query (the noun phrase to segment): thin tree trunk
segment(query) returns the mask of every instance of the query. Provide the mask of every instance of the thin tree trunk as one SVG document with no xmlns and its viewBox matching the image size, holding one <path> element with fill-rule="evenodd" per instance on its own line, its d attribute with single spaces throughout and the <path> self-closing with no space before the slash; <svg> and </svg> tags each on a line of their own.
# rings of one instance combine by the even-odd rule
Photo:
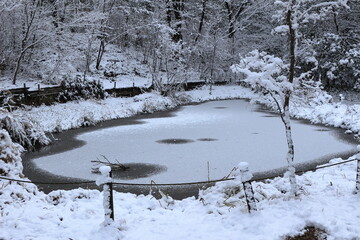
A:
<svg viewBox="0 0 360 240">
<path fill-rule="evenodd" d="M 24 53 L 24 51 L 22 51 L 18 57 L 16 64 L 15 71 L 14 71 L 12 84 L 15 85 L 16 83 L 17 77 L 20 67 L 21 61 L 23 57 Z"/>
<path fill-rule="evenodd" d="M 295 31 L 292 25 L 292 21 L 291 17 L 292 15 L 292 11 L 290 10 L 288 10 L 287 16 L 286 20 L 289 27 L 289 31 L 290 53 L 290 63 L 289 78 L 289 82 L 292 83 L 293 83 L 294 79 L 295 65 L 295 48 L 296 40 Z"/>
<path fill-rule="evenodd" d="M 97 57 L 96 64 L 96 69 L 99 70 L 101 61 L 102 59 L 103 54 L 105 50 L 105 43 L 103 39 L 102 41 L 101 39 L 100 44 Z"/>
<path fill-rule="evenodd" d="M 214 69 L 216 54 L 217 48 L 216 38 L 216 34 L 215 32 L 214 39 L 213 54 L 211 62 L 210 77 L 211 78 L 210 80 L 212 83 L 213 79 Z"/>
<path fill-rule="evenodd" d="M 36 2 L 34 0 L 33 4 L 36 4 L 34 10 L 27 15 L 28 14 L 27 5 L 24 6 L 25 15 L 26 19 L 26 29 L 24 30 L 24 34 L 23 38 L 21 42 L 21 51 L 17 60 L 15 70 L 13 76 L 13 80 L 12 82 L 15 86 L 17 78 L 17 77 L 20 67 L 22 59 L 26 51 L 30 48 L 37 44 L 40 40 L 35 42 L 34 42 L 28 46 L 26 46 L 26 43 L 30 35 L 31 28 L 33 24 L 36 15 L 41 2 L 40 1 Z"/>
<path fill-rule="evenodd" d="M 198 29 L 198 33 L 195 39 L 195 43 L 197 43 L 197 40 L 198 42 L 200 35 L 201 37 L 203 27 L 205 20 L 206 8 L 206 4 L 208 0 L 202 0 L 202 9 L 200 21 Z"/>
<path fill-rule="evenodd" d="M 339 27 L 337 19 L 337 15 L 335 7 L 332 7 L 333 14 L 333 18 L 336 31 L 337 34 L 339 34 Z"/>
<path fill-rule="evenodd" d="M 181 0 L 172 0 L 173 4 L 173 11 L 174 17 L 176 22 L 174 27 L 175 33 L 172 38 L 175 43 L 177 43 L 183 40 L 183 37 L 181 29 L 182 29 L 182 13 L 184 9 L 184 2 Z"/>
<path fill-rule="evenodd" d="M 105 42 L 107 38 L 106 35 L 103 35 L 100 41 L 100 43 L 97 57 L 96 62 L 96 69 L 99 70 L 102 58 L 105 51 Z M 113 0 L 110 4 L 109 7 L 108 12 L 109 16 L 115 3 L 115 0 Z M 106 11 L 106 0 L 104 0 L 103 5 L 102 11 L 105 15 Z M 102 20 L 101 21 L 101 26 L 103 26 L 103 25 L 107 26 L 108 22 L 108 18 L 106 21 Z M 101 27 L 100 30 L 100 31 L 105 33 L 106 29 L 106 27 Z"/>
<path fill-rule="evenodd" d="M 290 99 L 290 92 L 286 93 L 285 92 L 285 96 L 283 108 L 283 115 L 282 119 L 285 126 L 286 131 L 286 135 L 288 147 L 287 161 L 288 165 L 288 174 L 290 181 L 291 187 L 291 191 L 294 196 L 297 192 L 297 187 L 295 175 L 294 158 L 294 146 L 291 132 L 290 117 L 289 111 Z M 290 8 L 287 13 L 286 20 L 287 24 L 289 27 L 289 34 L 290 56 L 289 83 L 294 83 L 295 63 L 295 47 L 296 41 L 295 36 L 296 38 L 295 31 L 292 25 L 292 12 Z"/>
<path fill-rule="evenodd" d="M 228 22 L 228 38 L 231 39 L 232 39 L 233 36 L 235 32 L 235 28 L 234 26 L 235 20 L 233 18 L 233 8 L 230 4 L 229 2 L 225 1 L 225 6 L 227 10 Z"/>
<path fill-rule="evenodd" d="M 283 121 L 285 128 L 287 142 L 288 148 L 287 157 L 287 165 L 288 163 L 287 169 L 287 173 L 289 177 L 291 187 L 291 191 L 292 195 L 296 195 L 297 193 L 297 186 L 295 173 L 294 156 L 294 145 L 292 135 L 291 124 L 290 122 L 289 109 L 287 106 L 284 110 L 283 115 Z"/>
</svg>

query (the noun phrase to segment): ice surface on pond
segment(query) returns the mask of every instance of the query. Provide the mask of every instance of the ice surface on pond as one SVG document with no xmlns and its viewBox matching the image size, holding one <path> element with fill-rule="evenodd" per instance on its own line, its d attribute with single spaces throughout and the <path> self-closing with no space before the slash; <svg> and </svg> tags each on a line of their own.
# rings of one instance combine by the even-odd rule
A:
<svg viewBox="0 0 360 240">
<path fill-rule="evenodd" d="M 36 165 L 42 169 L 58 175 L 88 179 L 96 179 L 98 175 L 91 173 L 92 161 L 104 154 L 108 160 L 117 160 L 122 163 L 139 163 L 156 164 L 166 166 L 167 170 L 153 176 L 131 180 L 119 180 L 124 182 L 149 183 L 151 179 L 158 183 L 170 183 L 208 180 L 208 174 L 211 179 L 217 179 L 226 176 L 240 162 L 249 162 L 250 172 L 264 171 L 286 166 L 286 158 L 287 146 L 285 138 L 284 126 L 278 116 L 256 111 L 257 107 L 241 100 L 231 100 L 227 101 L 216 101 L 182 107 L 174 117 L 145 119 L 146 124 L 127 125 L 98 130 L 78 135 L 77 139 L 85 141 L 85 145 L 79 148 L 58 154 L 42 157 L 34 160 Z M 306 162 L 327 155 L 355 149 L 353 145 L 342 141 L 335 137 L 332 131 L 318 131 L 326 128 L 313 125 L 303 124 L 299 121 L 292 121 L 293 133 L 295 148 L 295 163 Z M 158 142 L 165 139 L 180 139 L 193 140 L 180 144 L 166 144 Z M 217 141 L 201 141 L 201 139 L 212 139 Z M 210 167 L 208 172 L 208 162 Z"/>
</svg>

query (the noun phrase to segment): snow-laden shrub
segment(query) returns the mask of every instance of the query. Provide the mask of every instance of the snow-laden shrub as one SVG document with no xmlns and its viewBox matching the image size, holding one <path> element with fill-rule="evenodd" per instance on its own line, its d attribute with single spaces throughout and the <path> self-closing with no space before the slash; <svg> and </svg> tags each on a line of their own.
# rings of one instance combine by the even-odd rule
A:
<svg viewBox="0 0 360 240">
<path fill-rule="evenodd" d="M 270 95 L 280 103 L 282 102 L 282 98 L 287 94 L 292 94 L 292 104 L 299 106 L 309 106 L 327 103 L 333 98 L 321 89 L 321 83 L 313 79 L 313 71 L 316 69 L 311 69 L 305 72 L 297 74 L 294 80 L 294 84 L 290 84 L 287 80 L 288 64 L 285 64 L 282 59 L 257 50 L 254 50 L 241 59 L 240 63 L 232 66 L 232 70 L 235 72 L 239 72 L 245 74 L 246 78 L 242 81 L 246 82 L 246 86 L 252 88 L 252 91 L 261 93 L 265 96 Z M 277 107 L 273 104 L 270 104 L 270 106 Z"/>
<path fill-rule="evenodd" d="M 169 97 L 164 97 L 160 96 L 155 92 L 153 93 L 147 93 L 139 95 L 133 98 L 134 103 L 135 102 L 139 102 L 141 105 L 141 110 L 138 112 L 145 113 L 152 113 L 156 111 L 168 110 L 177 106 L 176 103 L 173 98 Z M 136 114 L 136 112 L 133 113 Z"/>
<path fill-rule="evenodd" d="M 1 176 L 13 179 L 20 179 L 25 180 L 21 170 L 23 170 L 22 161 L 20 156 L 22 151 L 24 150 L 23 147 L 18 144 L 12 142 L 9 134 L 6 130 L 0 129 L 0 176 Z M 15 201 L 24 201 L 30 199 L 34 195 L 39 193 L 37 188 L 34 184 L 28 183 L 16 182 L 18 181 L 0 180 L 0 210 L 3 208 L 4 204 L 9 204 Z"/>
<path fill-rule="evenodd" d="M 90 111 L 87 115 L 83 116 L 81 126 L 85 127 L 92 126 L 96 124 L 96 122 L 94 118 L 94 114 L 91 112 Z"/>
<path fill-rule="evenodd" d="M 12 142 L 12 141 L 9 134 L 6 130 L 1 129 L 0 132 L 0 172 L 1 176 L 5 176 L 17 178 L 22 175 L 22 171 L 23 169 L 21 161 L 20 156 L 24 149 L 21 145 Z"/>
<path fill-rule="evenodd" d="M 10 135 L 13 141 L 20 144 L 24 147 L 30 149 L 34 148 L 35 146 L 44 145 L 48 145 L 51 141 L 45 134 L 43 130 L 28 119 L 22 116 L 16 115 L 7 111 L 6 109 L 0 108 L 0 128 L 6 130 Z"/>
<path fill-rule="evenodd" d="M 226 213 L 232 208 L 239 208 L 243 212 L 247 212 L 247 205 L 243 185 L 239 179 L 230 180 L 222 182 L 218 182 L 215 186 L 199 191 L 199 199 L 208 209 L 209 213 L 216 212 L 220 214 Z M 254 192 L 254 196 L 257 203 L 267 200 L 277 198 L 282 198 L 286 197 L 283 192 L 290 192 L 290 187 L 287 179 L 283 178 L 278 178 L 281 179 L 281 184 L 279 183 L 281 189 L 276 186 L 272 184 L 259 182 L 252 182 Z M 260 206 L 259 210 L 262 208 Z M 281 190 L 286 189 L 285 191 Z"/>
<path fill-rule="evenodd" d="M 271 55 L 269 55 L 265 52 L 259 52 L 258 50 L 254 50 L 246 55 L 247 56 L 241 58 L 240 63 L 234 64 L 231 68 L 233 72 L 239 73 L 243 73 L 246 77 L 243 81 L 247 83 L 255 92 L 263 92 L 265 95 L 273 93 L 277 95 L 281 95 L 288 92 L 292 92 L 293 88 L 293 85 L 287 81 L 286 73 L 288 70 L 288 65 L 284 63 L 282 59 Z"/>
<path fill-rule="evenodd" d="M 322 80 L 326 86 L 341 87 L 348 87 L 358 89 L 360 88 L 360 44 L 351 44 L 345 39 L 337 35 L 333 34 L 325 34 L 325 36 L 319 40 L 315 47 L 317 54 L 316 58 L 318 59 L 319 63 L 319 70 L 321 74 Z"/>
<path fill-rule="evenodd" d="M 312 81 L 308 81 L 307 83 L 303 84 L 301 84 L 295 87 L 293 94 L 292 104 L 298 107 L 301 106 L 307 107 L 311 106 L 312 107 L 330 103 L 333 101 L 333 97 L 327 93 L 328 92 L 321 90 L 323 89 L 320 82 Z"/>
<path fill-rule="evenodd" d="M 74 80 L 69 80 L 67 79 L 61 82 L 62 89 L 64 89 L 60 94 L 59 92 L 58 98 L 59 102 L 65 102 L 74 100 L 85 99 L 92 99 L 90 98 L 99 99 L 103 99 L 106 97 L 106 93 L 101 83 L 96 81 L 88 81 L 79 77 Z"/>
<path fill-rule="evenodd" d="M 173 99 L 179 104 L 185 104 L 191 102 L 191 96 L 185 93 L 181 92 L 179 93 L 177 93 L 174 97 Z"/>
<path fill-rule="evenodd" d="M 2 91 L 0 93 L 0 107 L 4 107 L 10 110 L 10 111 L 16 108 L 15 106 L 16 104 L 13 98 L 15 97 L 10 93 L 12 92 Z"/>
</svg>

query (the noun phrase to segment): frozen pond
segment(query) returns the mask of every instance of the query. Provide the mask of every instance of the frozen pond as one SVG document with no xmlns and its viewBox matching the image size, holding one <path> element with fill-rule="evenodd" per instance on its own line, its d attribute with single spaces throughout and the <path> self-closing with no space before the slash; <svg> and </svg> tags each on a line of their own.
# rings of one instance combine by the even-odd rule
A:
<svg viewBox="0 0 360 240">
<path fill-rule="evenodd" d="M 81 147 L 59 153 L 41 157 L 32 160 L 38 168 L 56 175 L 86 179 L 96 179 L 98 175 L 90 172 L 93 165 L 90 160 L 102 159 L 102 155 L 113 162 L 117 160 L 125 165 L 130 164 L 129 173 L 136 167 L 136 163 L 152 169 L 149 174 L 134 178 L 117 176 L 119 181 L 135 183 L 149 183 L 152 179 L 157 183 L 172 183 L 198 181 L 204 181 L 208 179 L 218 179 L 228 175 L 232 168 L 242 161 L 248 161 L 252 172 L 266 171 L 286 166 L 286 158 L 287 147 L 283 124 L 278 116 L 258 110 L 259 106 L 254 106 L 243 100 L 228 100 L 226 101 L 214 101 L 196 105 L 185 106 L 174 112 L 174 116 L 154 118 L 145 118 L 141 124 L 134 124 L 118 126 L 86 132 L 76 136 L 78 140 L 86 142 Z M 307 124 L 294 120 L 292 123 L 295 146 L 295 163 L 303 163 L 354 150 L 355 145 L 342 140 L 336 135 L 337 131 L 330 128 Z"/>
</svg>

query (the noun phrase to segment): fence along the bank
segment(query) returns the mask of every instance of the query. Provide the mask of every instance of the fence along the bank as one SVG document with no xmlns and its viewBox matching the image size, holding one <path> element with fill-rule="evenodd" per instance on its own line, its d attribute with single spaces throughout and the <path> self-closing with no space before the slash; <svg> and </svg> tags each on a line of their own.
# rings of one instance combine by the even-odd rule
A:
<svg viewBox="0 0 360 240">
<path fill-rule="evenodd" d="M 124 183 L 118 182 L 114 182 L 111 177 L 111 168 L 107 166 L 103 166 L 100 172 L 104 175 L 98 181 L 64 182 L 38 182 L 19 179 L 14 179 L 1 176 L 0 175 L 0 179 L 8 181 L 12 181 L 16 182 L 37 184 L 58 185 L 65 185 L 69 184 L 76 185 L 95 183 L 98 185 L 103 185 L 104 196 L 104 200 L 105 214 L 105 219 L 109 220 L 110 219 L 114 220 L 113 188 L 113 185 L 134 186 L 146 186 L 152 189 L 152 187 L 165 186 L 197 185 L 214 183 L 234 180 L 237 178 L 225 178 L 216 180 L 197 182 L 181 183 L 177 183 L 157 184 L 153 182 L 149 184 Z M 279 175 L 262 178 L 254 178 L 248 179 L 245 177 L 249 175 L 248 169 L 240 169 L 240 179 L 244 179 L 241 183 L 247 205 L 248 211 L 250 213 L 256 210 L 256 203 L 253 190 L 252 183 L 258 181 L 263 181 L 268 179 L 272 179 L 279 176 Z M 350 162 L 357 161 L 356 168 L 355 194 L 360 194 L 360 145 L 358 145 L 357 148 L 358 153 L 354 159 L 346 160 L 341 162 L 330 164 L 324 165 L 310 169 L 306 170 L 308 171 L 315 171 L 319 169 L 327 168 L 348 163 Z M 301 174 L 305 172 L 305 171 L 297 171 L 296 174 Z"/>
<path fill-rule="evenodd" d="M 59 94 L 66 90 L 71 90 L 71 87 L 59 86 L 47 87 L 43 87 L 39 84 L 37 85 L 37 89 L 31 90 L 25 83 L 22 88 L 6 89 L 0 91 L 0 103 L 4 102 L 5 98 L 10 98 L 14 105 L 20 106 L 21 104 L 28 105 L 38 106 L 42 104 L 50 105 L 58 101 Z M 147 87 L 138 87 L 134 86 L 130 87 L 124 87 L 116 88 L 116 82 L 114 82 L 113 88 L 105 89 L 103 90 L 112 96 L 117 97 L 132 97 L 140 94 L 145 92 L 149 92 L 153 90 L 153 86 Z M 196 82 L 189 82 L 181 83 L 181 88 L 187 91 L 204 85 L 207 83 L 204 81 L 200 81 Z M 213 84 L 219 85 L 223 85 L 227 83 L 223 81 L 218 81 Z"/>
</svg>

